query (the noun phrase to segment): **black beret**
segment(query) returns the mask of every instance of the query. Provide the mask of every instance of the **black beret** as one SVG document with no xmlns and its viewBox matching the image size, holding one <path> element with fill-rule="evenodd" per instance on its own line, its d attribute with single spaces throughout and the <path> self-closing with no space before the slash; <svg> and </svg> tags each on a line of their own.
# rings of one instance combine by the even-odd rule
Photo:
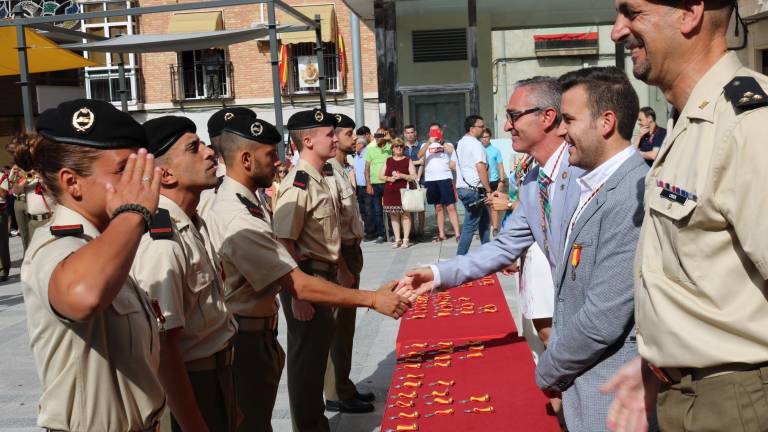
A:
<svg viewBox="0 0 768 432">
<path fill-rule="evenodd" d="M 314 109 L 312 110 L 300 111 L 291 116 L 287 123 L 287 127 L 290 131 L 309 129 L 327 126 L 336 127 L 337 125 L 337 120 L 335 116 L 325 111 L 318 109 Z"/>
<path fill-rule="evenodd" d="M 250 120 L 253 120 L 257 118 L 257 114 L 250 109 L 242 107 L 234 107 L 230 108 L 225 108 L 218 111 L 211 116 L 207 124 L 208 134 L 211 139 L 220 135 L 226 123 L 232 119 L 240 117 L 244 117 Z"/>
<path fill-rule="evenodd" d="M 39 116 L 37 123 L 37 130 L 42 136 L 57 142 L 103 149 L 138 148 L 147 146 L 147 138 L 143 128 L 130 114 L 121 111 L 114 107 L 111 103 L 99 100 L 83 99 L 77 99 L 59 104 L 57 108 L 48 109 Z"/>
<path fill-rule="evenodd" d="M 246 139 L 265 144 L 274 145 L 282 141 L 282 137 L 275 126 L 267 122 L 260 119 L 248 119 L 242 116 L 234 118 L 227 122 L 222 132 L 232 133 L 240 136 Z"/>
<path fill-rule="evenodd" d="M 338 113 L 333 115 L 336 117 L 337 122 L 337 126 L 335 127 L 342 128 L 349 128 L 354 129 L 355 127 L 355 123 L 353 119 L 344 114 Z"/>
<path fill-rule="evenodd" d="M 196 133 L 196 124 L 186 117 L 174 116 L 169 115 L 155 118 L 148 121 L 143 124 L 149 143 L 147 150 L 156 157 L 160 157 L 169 150 L 180 137 L 189 132 Z"/>
</svg>

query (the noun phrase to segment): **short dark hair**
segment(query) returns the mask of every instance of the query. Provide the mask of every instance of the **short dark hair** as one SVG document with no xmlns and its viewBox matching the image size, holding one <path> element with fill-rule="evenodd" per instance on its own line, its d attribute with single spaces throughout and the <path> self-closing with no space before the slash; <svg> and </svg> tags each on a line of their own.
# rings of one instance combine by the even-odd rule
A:
<svg viewBox="0 0 768 432">
<path fill-rule="evenodd" d="M 486 127 L 487 128 L 484 128 L 483 134 L 487 134 L 492 137 L 493 135 L 491 129 Z"/>
<path fill-rule="evenodd" d="M 436 126 L 442 129 L 442 125 L 440 123 L 436 122 L 432 122 L 431 124 L 430 122 L 428 129 L 432 129 L 433 126 Z"/>
<path fill-rule="evenodd" d="M 590 67 L 566 73 L 559 78 L 560 85 L 563 93 L 580 85 L 584 86 L 588 96 L 589 108 L 593 119 L 597 119 L 601 114 L 607 111 L 613 111 L 617 118 L 617 130 L 620 136 L 627 140 L 631 139 L 639 109 L 639 102 L 637 94 L 631 84 L 625 73 L 615 67 Z"/>
<path fill-rule="evenodd" d="M 408 129 L 414 129 L 415 131 L 416 127 L 414 124 L 409 124 L 405 126 L 404 125 L 403 131 L 407 130 Z"/>
<path fill-rule="evenodd" d="M 363 135 L 370 134 L 371 132 L 371 130 L 366 126 L 360 126 L 356 131 L 356 135 Z"/>
<path fill-rule="evenodd" d="M 656 116 L 655 110 L 653 110 L 653 108 L 647 106 L 645 107 L 640 108 L 640 112 L 641 112 L 647 117 L 651 117 L 654 122 L 655 122 L 657 117 Z"/>
<path fill-rule="evenodd" d="M 469 132 L 470 129 L 475 126 L 475 123 L 479 120 L 483 120 L 482 116 L 476 115 L 470 115 L 465 119 L 464 126 L 465 132 Z"/>
</svg>

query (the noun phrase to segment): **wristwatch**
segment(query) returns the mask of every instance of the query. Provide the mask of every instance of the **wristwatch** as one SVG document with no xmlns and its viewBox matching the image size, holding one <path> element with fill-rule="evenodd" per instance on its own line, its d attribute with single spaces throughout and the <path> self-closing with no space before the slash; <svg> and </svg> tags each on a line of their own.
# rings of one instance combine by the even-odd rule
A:
<svg viewBox="0 0 768 432">
<path fill-rule="evenodd" d="M 511 210 L 513 206 L 513 202 L 512 201 L 508 201 L 507 205 L 508 211 L 510 208 Z"/>
</svg>

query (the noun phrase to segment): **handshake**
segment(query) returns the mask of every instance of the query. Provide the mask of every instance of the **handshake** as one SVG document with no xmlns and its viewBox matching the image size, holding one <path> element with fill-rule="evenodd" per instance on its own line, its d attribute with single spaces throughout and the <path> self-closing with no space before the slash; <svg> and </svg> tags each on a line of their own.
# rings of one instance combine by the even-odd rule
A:
<svg viewBox="0 0 768 432">
<path fill-rule="evenodd" d="M 420 267 L 408 271 L 403 279 L 390 281 L 379 288 L 376 292 L 373 308 L 378 312 L 396 319 L 400 318 L 416 299 L 420 295 L 431 292 L 434 287 L 434 276 L 430 267 Z"/>
</svg>

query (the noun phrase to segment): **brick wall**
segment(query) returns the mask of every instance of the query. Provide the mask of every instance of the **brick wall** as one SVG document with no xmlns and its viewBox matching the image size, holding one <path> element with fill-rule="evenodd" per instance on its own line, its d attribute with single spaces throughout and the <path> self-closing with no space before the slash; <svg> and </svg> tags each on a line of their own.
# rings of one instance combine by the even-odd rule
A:
<svg viewBox="0 0 768 432">
<path fill-rule="evenodd" d="M 237 101 L 248 100 L 266 100 L 272 98 L 272 86 L 269 43 L 251 41 L 228 46 L 228 58 L 233 63 L 234 90 Z M 141 55 L 140 63 L 143 80 L 143 100 L 151 110 L 152 106 L 163 105 L 169 106 L 172 98 L 169 69 L 169 65 L 177 63 L 177 53 L 152 53 Z M 314 4 L 335 4 L 336 20 L 344 39 L 347 63 L 346 94 L 340 97 L 351 99 L 353 95 L 352 60 L 349 8 L 340 0 L 332 1 L 290 0 L 286 2 L 291 5 Z M 361 42 L 364 90 L 365 94 L 375 95 L 377 91 L 375 37 L 371 23 L 361 21 Z M 246 28 L 260 21 L 262 9 L 260 4 L 230 7 L 223 9 L 224 29 Z M 139 20 L 139 34 L 166 34 L 171 13 L 143 15 Z M 174 2 L 169 0 L 140 0 L 141 6 L 153 6 Z M 282 21 L 283 12 L 277 9 L 278 21 Z M 263 11 L 264 21 L 268 19 L 265 5 Z M 184 2 L 190 0 L 178 0 Z"/>
</svg>

